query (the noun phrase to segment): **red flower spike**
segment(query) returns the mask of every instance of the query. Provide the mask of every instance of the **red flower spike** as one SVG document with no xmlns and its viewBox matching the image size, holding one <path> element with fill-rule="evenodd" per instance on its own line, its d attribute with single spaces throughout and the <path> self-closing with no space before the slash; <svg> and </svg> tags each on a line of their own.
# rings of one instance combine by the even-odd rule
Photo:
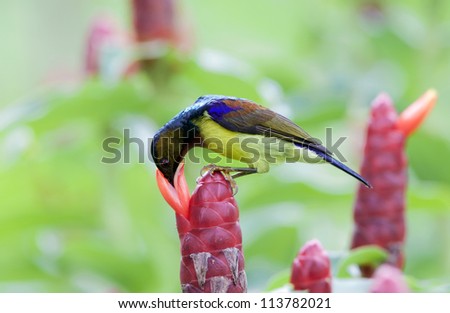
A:
<svg viewBox="0 0 450 313">
<path fill-rule="evenodd" d="M 391 265 L 387 264 L 382 264 L 375 272 L 373 278 L 373 284 L 370 289 L 370 292 L 375 293 L 404 293 L 410 291 L 404 278 L 401 271 L 397 268 Z"/>
<path fill-rule="evenodd" d="M 435 89 L 430 89 L 423 95 L 406 109 L 402 112 L 397 122 L 397 127 L 403 132 L 406 137 L 408 136 L 417 129 L 434 106 L 437 100 L 437 93 Z"/>
<path fill-rule="evenodd" d="M 187 183 L 184 174 L 184 163 L 181 163 L 178 168 L 176 172 L 174 180 L 175 184 L 175 187 L 171 185 L 161 172 L 157 168 L 156 173 L 156 178 L 158 187 L 163 197 L 170 206 L 174 209 L 176 213 L 186 217 L 190 216 L 189 215 L 189 207 L 190 195 Z"/>
<path fill-rule="evenodd" d="M 132 0 L 133 8 L 133 21 L 136 39 L 139 42 L 145 42 L 155 40 L 160 40 L 173 41 L 176 35 L 175 26 L 175 19 L 174 0 Z"/>
<path fill-rule="evenodd" d="M 200 179 L 191 199 L 189 207 L 189 217 L 177 213 L 177 227 L 181 244 L 181 252 L 182 256 L 180 274 L 181 283 L 183 292 L 189 293 L 194 292 L 210 293 L 215 292 L 239 293 L 246 292 L 247 283 L 244 268 L 244 259 L 242 251 L 242 237 L 238 219 L 239 217 L 238 207 L 233 196 L 233 191 L 229 183 L 221 172 L 215 172 L 211 174 L 207 173 Z"/>
<path fill-rule="evenodd" d="M 294 290 L 306 290 L 312 293 L 331 293 L 331 269 L 329 257 L 326 252 L 322 247 L 319 241 L 315 240 L 311 240 L 305 244 L 299 252 L 292 265 L 291 277 L 290 281 L 294 288 Z"/>
<path fill-rule="evenodd" d="M 382 94 L 377 97 L 372 104 L 371 116 L 367 130 L 364 158 L 361 169 L 361 175 L 373 184 L 373 189 L 359 188 L 354 208 L 355 229 L 353 235 L 352 248 L 368 245 L 377 245 L 387 250 L 390 254 L 388 263 L 402 269 L 404 262 L 403 247 L 405 236 L 405 196 L 407 184 L 407 158 L 405 152 L 406 136 L 412 133 L 418 126 L 432 107 L 436 99 L 436 91 L 430 90 L 406 110 L 399 118 L 388 95 Z M 371 277 L 375 269 L 370 265 L 361 265 L 360 269 L 364 277 Z"/>
</svg>

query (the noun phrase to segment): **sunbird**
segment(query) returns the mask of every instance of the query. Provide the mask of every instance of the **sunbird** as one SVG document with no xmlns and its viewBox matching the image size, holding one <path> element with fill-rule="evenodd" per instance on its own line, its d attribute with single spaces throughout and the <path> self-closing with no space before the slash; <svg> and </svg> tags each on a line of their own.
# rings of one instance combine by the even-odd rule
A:
<svg viewBox="0 0 450 313">
<path fill-rule="evenodd" d="M 155 134 L 150 147 L 153 160 L 158 168 L 170 184 L 174 185 L 174 179 L 176 172 L 188 151 L 192 148 L 198 146 L 209 149 L 226 157 L 246 163 L 249 167 L 211 167 L 212 170 L 220 170 L 237 173 L 233 178 L 254 173 L 265 173 L 269 171 L 270 165 L 287 162 L 329 163 L 357 179 L 370 189 L 371 185 L 357 173 L 334 158 L 331 152 L 299 126 L 287 118 L 250 100 L 240 98 L 217 95 L 207 95 L 201 97 L 192 105 L 182 111 L 166 124 Z"/>
</svg>

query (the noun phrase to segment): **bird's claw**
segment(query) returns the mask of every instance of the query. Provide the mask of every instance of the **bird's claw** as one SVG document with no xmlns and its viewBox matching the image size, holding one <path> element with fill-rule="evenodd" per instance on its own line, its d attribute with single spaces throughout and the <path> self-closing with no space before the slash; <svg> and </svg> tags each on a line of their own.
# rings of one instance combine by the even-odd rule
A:
<svg viewBox="0 0 450 313">
<path fill-rule="evenodd" d="M 230 187 L 232 188 L 233 194 L 234 195 L 236 195 L 238 191 L 238 186 L 236 182 L 233 178 L 233 177 L 230 173 L 230 171 L 226 171 L 222 172 L 226 180 L 230 183 Z"/>
<path fill-rule="evenodd" d="M 218 166 L 214 164 L 210 164 L 208 165 L 207 165 L 202 168 L 200 173 L 202 177 L 208 174 L 211 175 L 215 172 L 220 171 L 224 175 L 225 179 L 229 182 L 231 187 L 233 191 L 233 195 L 237 194 L 238 190 L 238 188 L 237 184 L 233 178 L 231 174 L 231 172 L 235 171 L 233 168 L 229 167 Z M 200 178 L 198 178 L 197 181 L 198 182 Z"/>
<path fill-rule="evenodd" d="M 219 171 L 218 166 L 217 166 L 213 164 L 210 164 L 203 167 L 200 172 L 200 175 L 203 176 L 207 174 L 212 175 L 215 171 Z"/>
</svg>

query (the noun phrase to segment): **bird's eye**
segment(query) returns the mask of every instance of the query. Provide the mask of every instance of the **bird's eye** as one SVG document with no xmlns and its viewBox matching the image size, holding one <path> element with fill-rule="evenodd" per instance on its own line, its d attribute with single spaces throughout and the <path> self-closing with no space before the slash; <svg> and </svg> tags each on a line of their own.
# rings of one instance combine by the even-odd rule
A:
<svg viewBox="0 0 450 313">
<path fill-rule="evenodd" d="M 167 159 L 162 159 L 160 163 L 162 165 L 160 166 L 167 167 L 169 164 L 169 160 Z"/>
</svg>

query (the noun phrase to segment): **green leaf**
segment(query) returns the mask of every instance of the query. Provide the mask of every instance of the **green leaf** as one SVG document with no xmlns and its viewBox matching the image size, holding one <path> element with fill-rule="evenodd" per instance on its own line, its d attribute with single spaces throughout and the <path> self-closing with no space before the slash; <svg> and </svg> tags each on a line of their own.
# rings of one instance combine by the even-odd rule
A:
<svg viewBox="0 0 450 313">
<path fill-rule="evenodd" d="M 349 266 L 356 264 L 356 265 L 369 264 L 375 266 L 379 265 L 387 259 L 388 255 L 386 251 L 382 249 L 377 246 L 366 246 L 351 250 L 348 256 L 342 260 L 339 266 L 338 265 L 337 277 L 342 278 L 347 278 L 352 277 L 348 271 Z"/>
<path fill-rule="evenodd" d="M 268 283 L 265 291 L 272 291 L 277 289 L 282 288 L 287 285 L 290 284 L 290 277 L 291 273 L 290 269 L 287 269 L 277 273 L 271 277 Z"/>
</svg>

